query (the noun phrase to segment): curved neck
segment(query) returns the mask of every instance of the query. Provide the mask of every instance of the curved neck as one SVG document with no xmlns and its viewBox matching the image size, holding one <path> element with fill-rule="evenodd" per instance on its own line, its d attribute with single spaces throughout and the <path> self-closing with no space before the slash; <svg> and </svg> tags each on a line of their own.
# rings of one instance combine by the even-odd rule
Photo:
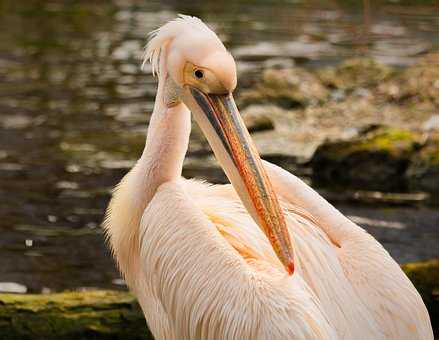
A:
<svg viewBox="0 0 439 340">
<path fill-rule="evenodd" d="M 166 91 L 165 87 L 167 78 L 166 67 L 164 63 L 165 57 L 161 57 L 159 81 L 154 109 L 149 124 L 145 148 L 138 164 L 143 174 L 146 196 L 146 204 L 150 201 L 159 186 L 165 182 L 170 181 L 175 181 L 181 177 L 184 158 L 188 148 L 189 138 L 191 127 L 191 120 L 190 111 L 183 103 L 179 103 L 171 107 L 166 106 L 164 95 Z"/>
<path fill-rule="evenodd" d="M 107 215 L 104 226 L 110 236 L 112 247 L 117 255 L 119 265 L 131 288 L 135 290 L 139 265 L 139 226 L 144 211 L 151 201 L 160 185 L 166 182 L 178 180 L 181 176 L 184 158 L 187 151 L 191 126 L 190 112 L 185 105 L 181 103 L 171 107 L 167 107 L 164 96 L 166 88 L 166 81 L 167 77 L 165 65 L 161 61 L 158 89 L 154 109 L 149 123 L 146 144 L 142 155 L 131 171 L 126 175 L 117 188 L 107 211 Z"/>
</svg>

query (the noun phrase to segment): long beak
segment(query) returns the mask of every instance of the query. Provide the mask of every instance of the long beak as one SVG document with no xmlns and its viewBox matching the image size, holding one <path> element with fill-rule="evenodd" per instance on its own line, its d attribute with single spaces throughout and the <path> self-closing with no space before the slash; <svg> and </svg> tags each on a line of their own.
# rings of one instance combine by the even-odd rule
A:
<svg viewBox="0 0 439 340">
<path fill-rule="evenodd" d="M 233 98 L 232 94 L 221 95 L 217 94 L 206 94 L 193 87 L 185 87 L 185 102 L 190 108 L 196 120 L 201 127 L 209 142 L 217 158 L 246 208 L 268 238 L 275 252 L 287 271 L 290 275 L 294 272 L 293 251 L 287 226 L 276 195 L 264 169 L 259 155 L 242 120 Z"/>
</svg>

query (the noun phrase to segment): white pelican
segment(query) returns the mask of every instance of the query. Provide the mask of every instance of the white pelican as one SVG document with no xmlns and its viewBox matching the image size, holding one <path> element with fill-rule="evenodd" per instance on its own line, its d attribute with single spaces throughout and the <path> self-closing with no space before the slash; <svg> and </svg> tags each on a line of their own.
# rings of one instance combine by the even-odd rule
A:
<svg viewBox="0 0 439 340">
<path fill-rule="evenodd" d="M 234 60 L 217 36 L 200 20 L 194 17 L 180 16 L 152 33 L 146 51 L 146 58 L 152 62 L 153 72 L 158 73 L 158 90 L 144 151 L 137 163 L 115 189 L 104 226 L 119 267 L 133 293 L 137 296 L 150 329 L 156 339 L 237 339 L 241 340 L 272 339 L 434 339 L 428 313 L 419 294 L 397 264 L 375 239 L 345 217 L 301 180 L 273 164 L 261 161 L 235 105 L 232 94 L 236 86 L 236 68 Z M 232 185 L 214 185 L 181 178 L 183 161 L 187 150 L 191 125 L 191 111 L 205 135 Z"/>
</svg>

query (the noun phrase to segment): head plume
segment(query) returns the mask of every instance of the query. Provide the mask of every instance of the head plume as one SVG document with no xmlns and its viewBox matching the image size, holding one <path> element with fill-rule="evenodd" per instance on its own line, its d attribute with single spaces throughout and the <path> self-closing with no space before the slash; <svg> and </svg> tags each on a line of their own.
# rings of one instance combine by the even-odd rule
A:
<svg viewBox="0 0 439 340">
<path fill-rule="evenodd" d="M 148 40 L 145 50 L 142 66 L 142 69 L 148 61 L 151 63 L 153 75 L 158 74 L 160 71 L 159 66 L 161 53 L 164 47 L 171 41 L 179 35 L 187 33 L 189 31 L 200 31 L 206 34 L 213 35 L 217 40 L 216 34 L 198 18 L 196 17 L 180 14 L 177 18 L 169 22 L 148 34 Z"/>
</svg>

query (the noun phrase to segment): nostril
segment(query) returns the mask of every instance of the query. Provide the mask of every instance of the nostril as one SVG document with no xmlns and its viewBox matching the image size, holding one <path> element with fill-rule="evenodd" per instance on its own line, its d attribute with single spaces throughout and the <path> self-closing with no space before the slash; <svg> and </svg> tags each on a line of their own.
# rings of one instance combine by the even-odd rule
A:
<svg viewBox="0 0 439 340">
<path fill-rule="evenodd" d="M 202 76 L 204 76 L 202 71 L 200 70 L 196 70 L 194 73 L 197 78 L 200 79 L 204 77 Z"/>
</svg>

